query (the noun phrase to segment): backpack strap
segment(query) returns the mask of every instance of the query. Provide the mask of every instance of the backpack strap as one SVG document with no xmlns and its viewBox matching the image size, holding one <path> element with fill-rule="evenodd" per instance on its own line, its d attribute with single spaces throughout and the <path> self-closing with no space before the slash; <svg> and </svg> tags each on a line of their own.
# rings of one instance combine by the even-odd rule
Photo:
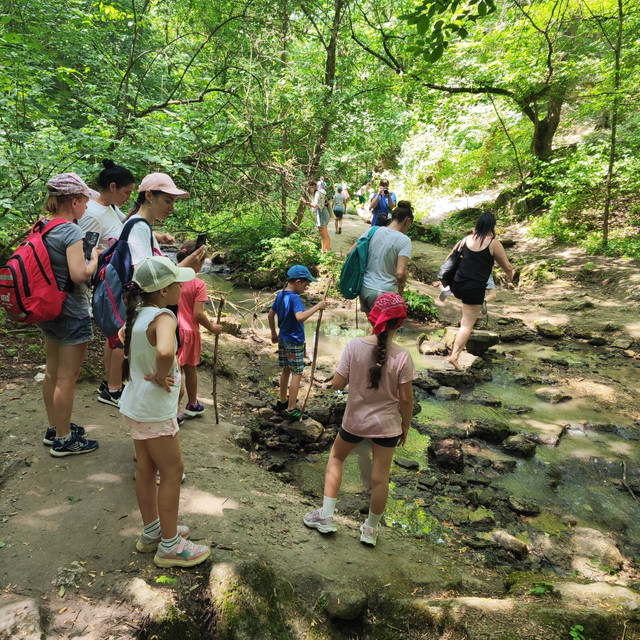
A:
<svg viewBox="0 0 640 640">
<path fill-rule="evenodd" d="M 144 218 L 140 217 L 136 217 L 126 221 L 119 237 L 119 240 L 126 242 L 128 241 L 128 238 L 133 227 L 136 223 L 141 221 L 145 223 L 149 228 L 150 234 L 150 244 L 151 254 L 154 255 L 155 254 L 155 250 L 153 242 L 153 230 L 151 224 Z"/>
<path fill-rule="evenodd" d="M 50 231 L 63 224 L 74 224 L 71 221 L 58 217 L 49 219 L 43 218 L 37 221 L 32 228 L 32 233 L 39 233 L 42 237 Z M 67 293 L 72 293 L 74 290 L 74 284 L 70 275 L 69 275 L 62 290 Z"/>
</svg>

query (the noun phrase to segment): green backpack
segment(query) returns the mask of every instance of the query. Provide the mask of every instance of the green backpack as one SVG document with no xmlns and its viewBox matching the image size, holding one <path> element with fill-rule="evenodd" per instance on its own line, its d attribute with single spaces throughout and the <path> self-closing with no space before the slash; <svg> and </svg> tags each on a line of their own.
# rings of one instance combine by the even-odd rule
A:
<svg viewBox="0 0 640 640">
<path fill-rule="evenodd" d="M 358 295 L 362 286 L 363 279 L 366 268 L 369 245 L 369 242 L 373 234 L 381 227 L 373 226 L 367 236 L 358 239 L 357 244 L 353 251 L 348 255 L 344 264 L 341 270 L 339 285 L 340 290 L 343 296 L 347 299 L 355 299 Z"/>
</svg>

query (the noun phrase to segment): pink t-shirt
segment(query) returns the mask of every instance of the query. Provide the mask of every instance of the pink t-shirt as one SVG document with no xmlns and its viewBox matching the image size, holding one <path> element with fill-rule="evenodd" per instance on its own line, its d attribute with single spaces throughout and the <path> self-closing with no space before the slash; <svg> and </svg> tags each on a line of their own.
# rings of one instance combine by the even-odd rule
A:
<svg viewBox="0 0 640 640">
<path fill-rule="evenodd" d="M 369 342 L 362 338 L 356 338 L 348 343 L 336 371 L 348 380 L 349 390 L 346 408 L 342 424 L 345 430 L 356 436 L 372 438 L 378 437 L 382 438 L 396 436 L 402 434 L 401 419 L 399 408 L 399 385 L 416 379 L 417 375 L 411 356 L 407 350 L 393 343 L 389 346 L 378 389 L 369 388 L 369 370 L 375 363 L 375 354 L 376 344 Z"/>
<path fill-rule="evenodd" d="M 180 328 L 197 332 L 199 332 L 199 327 L 194 314 L 194 308 L 195 302 L 206 302 L 208 299 L 207 290 L 205 282 L 197 278 L 183 284 L 179 305 L 178 315 Z"/>
</svg>

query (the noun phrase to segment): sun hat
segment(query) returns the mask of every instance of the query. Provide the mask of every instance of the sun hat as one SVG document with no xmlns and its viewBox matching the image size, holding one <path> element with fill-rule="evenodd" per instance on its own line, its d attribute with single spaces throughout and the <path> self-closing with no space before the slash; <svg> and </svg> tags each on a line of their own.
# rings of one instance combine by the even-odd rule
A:
<svg viewBox="0 0 640 640">
<path fill-rule="evenodd" d="M 157 291 L 176 282 L 187 282 L 193 280 L 196 276 L 195 271 L 190 268 L 177 267 L 168 257 L 162 256 L 154 256 L 143 259 L 136 267 L 133 276 L 133 281 L 145 292 L 149 293 Z"/>
<path fill-rule="evenodd" d="M 53 176 L 47 183 L 47 188 L 51 196 L 83 195 L 92 198 L 98 198 L 100 194 L 92 189 L 91 190 L 77 173 L 64 173 Z"/>
<path fill-rule="evenodd" d="M 383 294 L 377 298 L 373 307 L 368 317 L 373 326 L 373 333 L 378 334 L 384 331 L 386 327 L 386 322 L 391 319 L 399 319 L 402 321 L 396 326 L 399 327 L 407 316 L 407 311 L 405 301 L 399 294 L 390 292 Z"/>
<path fill-rule="evenodd" d="M 312 282 L 318 282 L 318 279 L 314 278 L 306 267 L 302 265 L 294 265 L 288 270 L 287 275 L 287 280 L 304 279 L 308 280 Z"/>
<path fill-rule="evenodd" d="M 138 188 L 138 192 L 141 193 L 147 191 L 160 191 L 167 194 L 185 198 L 189 197 L 188 192 L 178 189 L 170 176 L 164 173 L 158 172 L 146 175 L 141 182 Z"/>
</svg>

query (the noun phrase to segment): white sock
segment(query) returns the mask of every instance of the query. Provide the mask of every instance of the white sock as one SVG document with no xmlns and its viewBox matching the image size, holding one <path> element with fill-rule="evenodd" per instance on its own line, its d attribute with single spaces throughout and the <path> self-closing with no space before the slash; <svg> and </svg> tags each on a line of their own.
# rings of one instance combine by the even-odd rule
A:
<svg viewBox="0 0 640 640">
<path fill-rule="evenodd" d="M 321 514 L 322 518 L 331 517 L 334 515 L 337 498 L 331 498 L 324 496 L 323 499 L 323 505 L 321 510 Z"/>
<path fill-rule="evenodd" d="M 366 522 L 365 520 L 365 524 L 373 528 L 377 528 L 380 523 L 383 514 L 375 515 L 369 509 L 369 513 Z"/>
<path fill-rule="evenodd" d="M 150 538 L 155 539 L 161 536 L 161 531 L 160 518 L 155 518 L 157 519 L 147 525 L 143 529 L 143 535 Z"/>
<path fill-rule="evenodd" d="M 176 534 L 175 538 L 167 539 L 162 538 L 160 545 L 163 551 L 167 552 L 171 550 L 171 548 L 178 544 L 181 538 L 179 534 Z"/>
</svg>

